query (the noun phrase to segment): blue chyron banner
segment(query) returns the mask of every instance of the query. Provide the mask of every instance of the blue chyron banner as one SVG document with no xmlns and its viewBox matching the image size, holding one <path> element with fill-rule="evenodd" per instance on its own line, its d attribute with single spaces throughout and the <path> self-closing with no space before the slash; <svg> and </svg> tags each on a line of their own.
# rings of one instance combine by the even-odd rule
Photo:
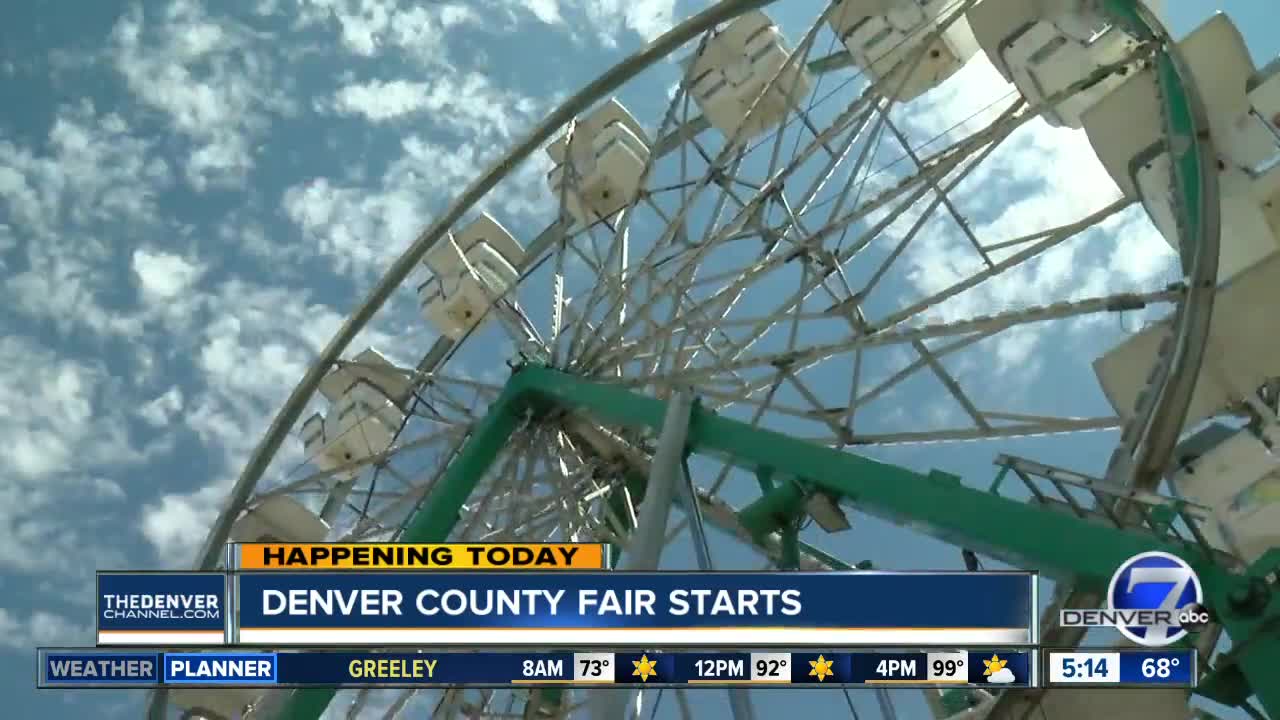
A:
<svg viewBox="0 0 1280 720">
<path fill-rule="evenodd" d="M 1035 644 L 1036 575 L 1022 573 L 758 572 L 666 573 L 592 572 L 556 573 L 307 573 L 245 573 L 235 577 L 240 616 L 234 639 L 241 644 L 386 646 L 390 645 L 588 647 L 790 646 L 794 647 L 1022 645 Z"/>
<path fill-rule="evenodd" d="M 203 646 L 224 644 L 230 625 L 226 612 L 229 581 L 223 573 L 165 572 L 99 572 L 97 576 L 96 605 L 97 643 L 102 646 L 125 645 Z"/>
</svg>

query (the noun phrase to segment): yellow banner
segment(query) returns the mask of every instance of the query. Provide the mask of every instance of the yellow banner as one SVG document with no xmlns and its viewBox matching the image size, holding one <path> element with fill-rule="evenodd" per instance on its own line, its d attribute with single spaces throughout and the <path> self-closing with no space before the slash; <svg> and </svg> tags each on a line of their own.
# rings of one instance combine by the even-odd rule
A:
<svg viewBox="0 0 1280 720">
<path fill-rule="evenodd" d="M 509 544 L 487 543 L 411 544 L 405 543 L 246 543 L 237 545 L 238 569 L 294 571 L 311 570 L 495 570 L 608 570 L 607 545 L 574 543 L 529 543 Z"/>
</svg>

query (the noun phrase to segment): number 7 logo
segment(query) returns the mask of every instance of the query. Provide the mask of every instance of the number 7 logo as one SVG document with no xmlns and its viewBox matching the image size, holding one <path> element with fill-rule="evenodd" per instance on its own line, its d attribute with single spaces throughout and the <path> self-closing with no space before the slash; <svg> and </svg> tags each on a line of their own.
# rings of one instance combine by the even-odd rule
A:
<svg viewBox="0 0 1280 720">
<path fill-rule="evenodd" d="M 1109 603 L 1112 610 L 1158 610 L 1173 614 L 1172 621 L 1155 625 L 1117 628 L 1128 639 L 1145 646 L 1162 646 L 1170 644 L 1184 636 L 1186 632 L 1177 619 L 1177 614 L 1184 606 L 1203 601 L 1202 589 L 1194 570 L 1181 558 L 1167 553 L 1153 552 L 1133 556 L 1113 574 L 1108 594 Z M 1163 595 L 1159 594 L 1159 589 L 1149 586 L 1166 586 Z M 1192 597 L 1186 598 L 1189 585 L 1194 589 Z"/>
</svg>

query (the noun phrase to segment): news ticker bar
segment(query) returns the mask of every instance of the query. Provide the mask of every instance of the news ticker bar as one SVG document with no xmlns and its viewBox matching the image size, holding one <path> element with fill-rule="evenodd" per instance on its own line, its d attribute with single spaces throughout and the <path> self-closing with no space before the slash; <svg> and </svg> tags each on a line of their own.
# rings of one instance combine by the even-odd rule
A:
<svg viewBox="0 0 1280 720">
<path fill-rule="evenodd" d="M 194 652 L 144 650 L 60 649 L 39 650 L 39 688 L 157 687 L 164 686 L 286 687 L 380 687 L 568 685 L 695 686 L 771 685 L 776 686 L 965 686 L 1034 687 L 1036 678 L 1036 652 L 1019 648 L 1010 650 L 815 652 L 639 652 L 635 651 L 526 653 L 506 652 L 398 653 L 343 650 L 290 650 Z"/>
<path fill-rule="evenodd" d="M 1033 573 L 809 572 L 530 572 L 452 571 L 177 573 L 98 573 L 97 643 L 101 646 L 170 646 L 261 645 L 277 646 L 588 647 L 764 647 L 951 647 L 1036 645 L 1036 577 Z"/>
</svg>

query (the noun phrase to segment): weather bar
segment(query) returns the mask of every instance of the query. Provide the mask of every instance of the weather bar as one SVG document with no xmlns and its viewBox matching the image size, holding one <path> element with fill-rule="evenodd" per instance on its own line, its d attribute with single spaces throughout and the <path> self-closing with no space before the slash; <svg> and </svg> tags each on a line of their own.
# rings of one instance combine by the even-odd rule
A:
<svg viewBox="0 0 1280 720">
<path fill-rule="evenodd" d="M 1161 649 L 1105 649 L 1044 650 L 1044 686 L 1102 687 L 1107 686 L 1144 687 L 1172 687 L 1193 688 L 1197 674 L 1197 659 L 1195 650 L 1187 648 L 1165 648 Z"/>
<path fill-rule="evenodd" d="M 282 687 L 344 686 L 348 687 L 519 686 L 566 685 L 693 686 L 776 685 L 799 686 L 968 686 L 1034 687 L 1033 652 L 1024 649 L 940 651 L 778 652 L 569 652 L 529 653 L 495 652 L 393 653 L 341 650 L 236 651 L 180 652 L 157 650 L 134 650 L 49 648 L 38 651 L 38 686 L 44 688 L 156 687 L 165 686 Z"/>
</svg>

